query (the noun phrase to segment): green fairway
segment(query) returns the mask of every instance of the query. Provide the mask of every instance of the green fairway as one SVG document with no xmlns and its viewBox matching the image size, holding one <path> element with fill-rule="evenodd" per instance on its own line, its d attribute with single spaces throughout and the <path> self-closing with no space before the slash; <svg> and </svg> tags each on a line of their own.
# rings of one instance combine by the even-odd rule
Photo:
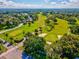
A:
<svg viewBox="0 0 79 59">
<path fill-rule="evenodd" d="M 66 33 L 67 33 L 68 29 L 68 22 L 64 20 L 60 19 L 56 19 L 58 20 L 58 25 L 55 25 L 55 26 L 52 32 L 58 35 L 62 35 Z"/>
<path fill-rule="evenodd" d="M 0 38 L 6 39 L 4 39 L 9 41 L 11 36 L 13 39 L 15 39 L 15 40 L 21 40 L 24 37 L 25 34 L 23 34 L 28 32 L 33 32 L 35 29 L 37 29 L 38 27 L 43 27 L 44 26 L 44 21 L 47 18 L 41 14 L 38 14 L 38 21 L 35 21 L 33 24 L 32 23 L 30 27 L 28 26 L 28 24 L 26 24 L 20 27 L 20 28 L 13 30 L 12 31 L 6 32 L 8 34 L 8 36 L 5 36 L 4 33 L 3 34 L 0 34 Z M 23 33 L 23 32 L 25 32 Z"/>
<path fill-rule="evenodd" d="M 48 42 L 49 41 L 53 42 L 57 40 L 58 40 L 58 35 L 62 35 L 66 33 L 67 33 L 68 29 L 68 25 L 67 21 L 63 20 L 57 18 L 58 21 L 58 25 L 55 25 L 54 29 L 50 32 L 48 34 L 45 38 Z"/>
<path fill-rule="evenodd" d="M 25 33 L 29 32 L 33 32 L 35 28 L 36 29 L 39 27 L 37 25 L 39 24 L 36 22 L 29 27 L 27 24 L 22 26 L 22 27 L 19 28 L 11 31 L 7 32 L 8 35 L 9 36 L 7 37 L 6 36 L 4 34 L 0 34 L 0 37 L 4 39 L 5 39 L 5 36 L 7 39 L 9 37 L 13 37 L 15 39 L 22 39 L 24 35 L 23 32 Z"/>
<path fill-rule="evenodd" d="M 32 32 L 39 27 L 42 27 L 43 31 L 43 33 L 44 33 L 48 34 L 45 36 L 45 40 L 48 41 L 53 42 L 57 40 L 58 39 L 58 35 L 62 35 L 68 32 L 68 22 L 64 20 L 60 19 L 57 18 L 57 22 L 58 24 L 53 26 L 55 27 L 51 30 L 53 31 L 48 32 L 46 31 L 45 24 L 46 16 L 42 15 L 42 13 L 38 14 L 38 20 L 36 21 L 32 24 L 31 25 L 29 28 L 28 24 L 22 25 L 21 27 L 11 31 L 7 32 L 5 32 L 9 35 L 7 36 L 3 33 L 4 34 L 0 34 L 0 38 L 4 39 L 8 41 L 11 41 L 10 37 L 11 38 L 13 38 L 15 40 L 20 40 L 24 37 L 27 32 Z"/>
<path fill-rule="evenodd" d="M 46 37 L 45 36 L 46 41 L 54 43 L 52 42 L 55 42 L 57 39 L 58 41 L 58 39 L 57 35 L 52 33 L 51 31 L 50 33 L 48 33 Z"/>
</svg>

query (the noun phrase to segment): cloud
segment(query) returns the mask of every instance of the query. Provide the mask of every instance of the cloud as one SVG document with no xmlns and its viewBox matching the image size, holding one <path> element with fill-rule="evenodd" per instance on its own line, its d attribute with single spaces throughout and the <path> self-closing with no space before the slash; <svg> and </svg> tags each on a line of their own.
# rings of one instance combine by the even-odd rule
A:
<svg viewBox="0 0 79 59">
<path fill-rule="evenodd" d="M 39 6 L 40 8 L 41 5 L 29 4 L 21 3 L 17 3 L 10 0 L 0 0 L 0 8 L 30 8 L 35 7 L 35 8 Z"/>
<path fill-rule="evenodd" d="M 51 2 L 51 4 L 58 4 L 55 2 Z"/>
<path fill-rule="evenodd" d="M 68 0 L 71 2 L 75 2 L 73 3 L 78 2 L 79 2 L 79 0 Z"/>
<path fill-rule="evenodd" d="M 0 0 L 0 8 L 79 8 L 79 0 L 44 0 L 45 3 L 43 4 L 29 4 L 23 3 L 15 2 L 12 0 Z"/>
<path fill-rule="evenodd" d="M 12 1 L 10 1 L 4 0 L 0 0 L 0 7 L 9 7 L 14 6 L 12 5 L 16 3 Z"/>
</svg>

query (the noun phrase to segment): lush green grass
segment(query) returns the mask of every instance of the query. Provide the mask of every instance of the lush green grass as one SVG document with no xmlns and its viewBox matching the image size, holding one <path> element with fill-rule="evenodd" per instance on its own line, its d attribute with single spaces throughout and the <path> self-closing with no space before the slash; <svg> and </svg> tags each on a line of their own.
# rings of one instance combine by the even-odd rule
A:
<svg viewBox="0 0 79 59">
<path fill-rule="evenodd" d="M 57 40 L 58 40 L 58 35 L 62 35 L 68 32 L 68 25 L 67 21 L 63 20 L 57 18 L 57 21 L 58 25 L 55 25 L 52 31 L 48 33 L 46 37 L 44 38 L 48 41 L 49 41 L 53 42 Z"/>
<path fill-rule="evenodd" d="M 0 53 L 2 53 L 6 51 L 7 49 L 5 47 L 0 44 Z"/>
<path fill-rule="evenodd" d="M 28 24 L 26 24 L 17 29 L 7 32 L 5 32 L 9 35 L 7 36 L 3 35 L 5 34 L 0 34 L 0 38 L 2 38 L 9 41 L 10 40 L 10 36 L 11 37 L 16 40 L 19 40 L 23 38 L 25 34 L 25 33 L 30 32 L 32 32 L 39 27 L 43 27 L 44 25 L 44 20 L 47 18 L 41 14 L 38 14 L 38 21 L 36 21 L 32 24 L 31 25 L 29 28 Z M 24 35 L 23 33 L 24 31 Z"/>
<path fill-rule="evenodd" d="M 55 25 L 55 26 L 52 32 L 58 35 L 62 35 L 68 32 L 68 28 L 69 26 L 67 21 L 60 19 L 57 18 L 58 22 L 58 25 Z"/>
<path fill-rule="evenodd" d="M 45 24 L 46 16 L 42 15 L 42 13 L 40 14 L 38 14 L 38 22 L 37 20 L 38 24 L 38 27 L 42 27 L 43 31 L 43 32 L 47 32 L 45 26 Z"/>
<path fill-rule="evenodd" d="M 76 20 L 78 22 L 76 22 L 79 26 L 79 19 L 77 17 Z"/>
<path fill-rule="evenodd" d="M 0 37 L 4 39 L 5 39 L 5 36 L 8 40 L 9 38 L 8 37 L 13 37 L 15 39 L 22 39 L 24 35 L 23 32 L 27 33 L 28 32 L 32 32 L 36 29 L 38 28 L 37 23 L 36 21 L 35 23 L 30 26 L 30 27 L 26 24 L 19 28 L 11 31 L 7 32 L 8 36 L 7 38 L 4 34 L 1 34 Z"/>
<path fill-rule="evenodd" d="M 45 22 L 46 16 L 42 15 L 42 13 L 41 13 L 39 14 L 38 15 L 38 20 L 33 23 L 35 24 L 31 24 L 30 28 L 27 24 L 26 24 L 17 29 L 7 32 L 8 36 L 3 35 L 5 34 L 0 34 L 0 37 L 9 41 L 10 41 L 10 37 L 11 37 L 16 40 L 19 40 L 23 38 L 25 34 L 25 33 L 30 32 L 32 32 L 39 27 L 42 27 L 43 28 L 43 32 L 48 34 L 45 36 L 45 40 L 48 41 L 54 42 L 55 41 L 58 39 L 58 35 L 62 35 L 68 32 L 68 22 L 64 20 L 60 19 L 57 18 L 57 22 L 58 24 L 54 26 L 53 30 L 49 32 L 47 32 L 45 26 Z M 23 33 L 24 31 L 24 35 Z"/>
<path fill-rule="evenodd" d="M 45 22 L 46 16 L 42 15 L 43 14 L 38 14 L 38 26 L 41 27 L 39 26 L 44 27 L 45 26 Z"/>
<path fill-rule="evenodd" d="M 53 32 L 49 32 L 47 35 L 46 37 L 45 35 L 45 40 L 49 42 L 53 42 L 52 43 L 56 41 L 57 39 L 58 41 L 58 39 L 57 35 L 52 33 Z"/>
</svg>

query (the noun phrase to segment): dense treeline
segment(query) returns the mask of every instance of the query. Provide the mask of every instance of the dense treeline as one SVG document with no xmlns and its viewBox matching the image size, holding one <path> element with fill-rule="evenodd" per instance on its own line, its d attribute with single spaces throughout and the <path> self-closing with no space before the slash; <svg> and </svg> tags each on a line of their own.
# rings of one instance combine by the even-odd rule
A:
<svg viewBox="0 0 79 59">
<path fill-rule="evenodd" d="M 66 34 L 64 35 L 63 36 L 59 41 L 57 41 L 54 43 L 50 45 L 46 43 L 46 40 L 45 42 L 44 38 L 39 37 L 31 35 L 30 34 L 29 39 L 26 40 L 24 44 L 25 49 L 24 50 L 28 55 L 34 57 L 36 59 L 42 59 L 40 58 L 44 59 L 48 58 L 46 59 L 73 59 L 77 57 L 79 57 L 79 38 L 78 37 L 73 35 L 68 35 Z"/>
<path fill-rule="evenodd" d="M 30 21 L 34 21 L 36 20 L 37 16 L 35 13 L 30 14 L 29 12 L 29 15 L 26 13 L 13 13 L 11 14 L 0 14 L 0 30 L 13 28 L 17 26 L 21 23 L 25 23 L 24 24 Z M 33 20 L 30 20 L 28 16 L 30 16 L 32 19 Z"/>
</svg>

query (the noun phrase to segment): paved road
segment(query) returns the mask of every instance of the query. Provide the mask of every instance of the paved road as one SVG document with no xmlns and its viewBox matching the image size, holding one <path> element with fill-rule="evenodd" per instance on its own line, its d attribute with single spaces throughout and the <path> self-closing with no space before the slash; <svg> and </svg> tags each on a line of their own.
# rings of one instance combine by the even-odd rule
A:
<svg viewBox="0 0 79 59">
<path fill-rule="evenodd" d="M 11 49 L 5 53 L 3 53 L 0 57 L 0 59 L 4 57 L 7 59 L 21 59 L 21 56 L 22 52 L 16 47 L 15 47 Z"/>
<path fill-rule="evenodd" d="M 16 46 L 10 49 L 6 52 L 4 52 L 4 53 L 0 55 L 0 58 L 5 57 L 7 58 L 5 59 L 17 59 L 21 58 L 21 51 L 20 53 L 18 48 L 22 46 L 23 46 L 23 42 L 26 40 L 24 39 L 23 41 Z"/>
<path fill-rule="evenodd" d="M 23 46 L 23 42 L 27 39 L 24 38 L 24 40 L 16 46 L 10 49 L 6 52 L 5 52 L 0 55 L 0 59 L 3 57 L 5 57 L 7 59 L 21 59 L 21 54 L 22 54 L 21 50 L 20 52 L 18 48 L 22 46 Z M 0 32 L 0 34 L 5 33 L 5 32 L 13 30 L 22 26 L 23 24 L 24 23 L 21 24 L 18 26 L 14 28 L 3 31 Z M 32 17 L 28 16 L 29 19 L 32 19 L 30 18 Z"/>
<path fill-rule="evenodd" d="M 22 46 L 23 46 L 23 42 L 27 39 L 24 38 L 24 40 L 16 46 L 10 49 L 6 52 L 4 52 L 4 53 L 0 55 L 0 58 L 5 57 L 7 58 L 5 59 L 21 59 L 22 52 L 21 51 L 20 52 L 18 48 Z M 40 35 L 41 35 L 41 34 L 40 33 Z M 14 57 L 16 58 L 13 58 Z"/>
</svg>

